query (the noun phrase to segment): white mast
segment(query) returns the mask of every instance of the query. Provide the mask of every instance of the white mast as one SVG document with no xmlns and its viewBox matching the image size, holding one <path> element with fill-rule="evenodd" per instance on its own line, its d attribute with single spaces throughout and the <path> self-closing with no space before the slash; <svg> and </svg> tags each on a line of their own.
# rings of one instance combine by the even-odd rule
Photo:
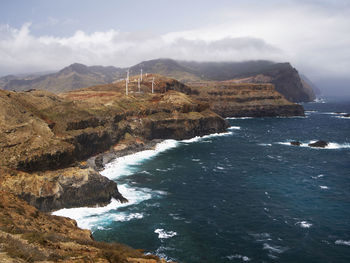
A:
<svg viewBox="0 0 350 263">
<path fill-rule="evenodd" d="M 154 78 L 153 76 L 152 83 L 152 93 L 154 93 Z"/>
<path fill-rule="evenodd" d="M 138 78 L 138 91 L 140 94 L 140 78 Z"/>
<path fill-rule="evenodd" d="M 126 94 L 128 97 L 128 79 L 126 79 Z"/>
<path fill-rule="evenodd" d="M 129 68 L 127 71 L 127 81 L 129 84 Z"/>
<path fill-rule="evenodd" d="M 143 73 L 142 75 L 143 71 L 141 67 L 141 83 L 142 81 Z"/>
</svg>

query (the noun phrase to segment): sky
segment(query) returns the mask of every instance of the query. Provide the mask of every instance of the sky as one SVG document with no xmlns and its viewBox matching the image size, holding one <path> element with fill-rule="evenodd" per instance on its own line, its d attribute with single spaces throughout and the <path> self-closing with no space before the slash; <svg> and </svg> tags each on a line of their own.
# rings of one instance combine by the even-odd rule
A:
<svg viewBox="0 0 350 263">
<path fill-rule="evenodd" d="M 218 0 L 214 1 L 204 0 L 179 0 L 175 1 L 165 0 L 62 0 L 58 1 L 48 0 L 0 0 L 0 75 L 39 72 L 57 70 L 76 62 L 88 65 L 108 65 L 127 67 L 145 60 L 160 58 L 170 58 L 182 60 L 211 61 L 237 61 L 265 59 L 280 62 L 290 62 L 300 72 L 306 75 L 319 86 L 336 86 L 333 90 L 350 92 L 350 16 L 350 0 Z"/>
</svg>

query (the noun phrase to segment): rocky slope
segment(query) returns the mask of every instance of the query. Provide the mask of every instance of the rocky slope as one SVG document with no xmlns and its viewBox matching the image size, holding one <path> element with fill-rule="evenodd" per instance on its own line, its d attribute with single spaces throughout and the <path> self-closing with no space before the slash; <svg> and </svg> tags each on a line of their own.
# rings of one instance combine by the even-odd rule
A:
<svg viewBox="0 0 350 263">
<path fill-rule="evenodd" d="M 94 241 L 89 230 L 83 230 L 78 228 L 75 221 L 70 219 L 51 215 L 41 212 L 34 207 L 10 193 L 0 190 L 0 262 L 9 263 L 40 262 L 95 262 L 106 263 L 110 262 L 131 263 L 165 263 L 166 261 L 151 255 L 145 256 L 141 250 L 136 250 L 118 243 L 106 243 Z"/>
<path fill-rule="evenodd" d="M 198 62 L 178 61 L 170 59 L 156 59 L 142 62 L 129 68 L 131 75 L 139 74 L 141 69 L 145 72 L 162 75 L 176 79 L 182 82 L 205 81 L 220 81 L 236 79 L 238 81 L 258 83 L 271 83 L 275 85 L 276 90 L 286 97 L 289 101 L 298 102 L 310 101 L 314 100 L 315 96 L 313 89 L 305 78 L 301 77 L 296 70 L 288 63 L 276 63 L 269 61 L 224 62 Z M 0 88 L 19 91 L 33 89 L 40 89 L 58 93 L 77 89 L 94 85 L 110 83 L 126 76 L 126 68 L 94 66 L 88 67 L 84 65 L 75 63 L 55 73 L 38 76 L 23 77 L 19 76 L 7 76 L 0 79 Z"/>
</svg>

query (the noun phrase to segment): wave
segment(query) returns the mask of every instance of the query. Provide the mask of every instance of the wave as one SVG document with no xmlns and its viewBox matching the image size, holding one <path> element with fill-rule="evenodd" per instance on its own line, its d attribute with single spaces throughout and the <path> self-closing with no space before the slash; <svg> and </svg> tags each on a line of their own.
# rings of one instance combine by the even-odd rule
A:
<svg viewBox="0 0 350 263">
<path fill-rule="evenodd" d="M 264 146 L 272 146 L 272 144 L 268 143 L 261 143 L 257 145 Z"/>
<path fill-rule="evenodd" d="M 325 99 L 323 98 L 317 98 L 313 101 L 309 103 L 326 103 Z"/>
<path fill-rule="evenodd" d="M 263 249 L 266 250 L 270 251 L 271 252 L 280 254 L 286 251 L 287 249 L 288 251 L 288 248 L 275 245 L 276 246 L 271 245 L 267 243 L 264 243 L 263 245 Z"/>
<path fill-rule="evenodd" d="M 108 206 L 98 207 L 88 207 L 70 208 L 66 208 L 56 211 L 52 213 L 54 215 L 67 217 L 76 220 L 79 227 L 84 229 L 88 229 L 92 230 L 110 223 L 112 221 L 128 221 L 132 219 L 139 219 L 143 217 L 143 215 L 139 213 L 130 214 L 118 212 L 118 214 L 112 213 L 119 208 L 133 205 L 152 198 L 155 195 L 159 194 L 147 188 L 133 188 L 129 186 L 124 184 L 125 185 L 118 185 L 119 192 L 126 198 L 130 201 L 127 203 L 121 203 L 113 198 Z"/>
<path fill-rule="evenodd" d="M 114 180 L 121 177 L 133 174 L 138 169 L 135 166 L 142 164 L 146 160 L 150 159 L 154 157 L 160 153 L 176 147 L 179 143 L 175 140 L 166 140 L 157 144 L 154 150 L 147 150 L 124 156 L 116 159 L 110 163 L 106 164 L 105 169 L 100 173 L 110 179 Z"/>
<path fill-rule="evenodd" d="M 341 240 L 337 240 L 336 239 L 335 244 L 339 245 L 343 245 L 350 246 L 350 241 Z"/>
<path fill-rule="evenodd" d="M 328 186 L 324 186 L 320 185 L 319 187 L 322 189 L 327 190 L 325 189 L 329 189 L 329 187 Z"/>
<path fill-rule="evenodd" d="M 239 126 L 232 126 L 227 129 L 229 130 L 239 130 L 242 128 Z"/>
<path fill-rule="evenodd" d="M 234 255 L 227 256 L 226 258 L 230 260 L 239 259 L 240 259 L 245 262 L 247 262 L 251 260 L 249 257 L 238 254 L 234 254 Z"/>
<path fill-rule="evenodd" d="M 189 143 L 201 141 L 209 138 L 225 136 L 231 135 L 234 133 L 230 131 L 231 132 L 216 133 L 208 135 L 201 136 L 197 136 L 190 139 L 182 140 L 179 142 L 185 143 Z"/>
<path fill-rule="evenodd" d="M 298 225 L 302 228 L 309 228 L 313 225 L 312 224 L 306 221 L 300 221 L 295 224 Z"/>
<path fill-rule="evenodd" d="M 340 116 L 333 116 L 336 118 L 342 119 L 346 119 L 350 120 L 350 117 Z"/>
<path fill-rule="evenodd" d="M 252 119 L 255 117 L 227 117 L 226 119 L 230 120 L 241 119 Z"/>
<path fill-rule="evenodd" d="M 315 149 L 345 149 L 350 148 L 350 143 L 341 143 L 341 144 L 333 142 L 329 142 L 327 146 L 323 148 L 321 147 L 310 147 L 308 144 L 317 142 L 314 140 L 307 142 L 301 142 L 301 145 L 299 146 L 295 146 L 290 143 L 292 141 L 282 142 L 277 142 L 277 144 L 285 145 L 289 146 L 300 147 L 305 147 Z"/>
<path fill-rule="evenodd" d="M 165 239 L 173 237 L 177 235 L 177 232 L 171 231 L 166 231 L 163 229 L 155 229 L 154 233 L 157 233 L 158 234 L 158 238 L 161 239 Z"/>
</svg>

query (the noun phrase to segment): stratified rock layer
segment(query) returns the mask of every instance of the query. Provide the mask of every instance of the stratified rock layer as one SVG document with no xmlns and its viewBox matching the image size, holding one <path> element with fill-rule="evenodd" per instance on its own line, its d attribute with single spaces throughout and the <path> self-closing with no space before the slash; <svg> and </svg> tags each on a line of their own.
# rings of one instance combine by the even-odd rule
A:
<svg viewBox="0 0 350 263">
<path fill-rule="evenodd" d="M 189 86 L 192 88 L 193 92 L 192 98 L 199 100 L 203 102 L 207 102 L 212 110 L 221 116 L 226 117 L 275 117 L 280 116 L 284 117 L 295 116 L 304 116 L 304 110 L 301 105 L 289 102 L 285 97 L 275 90 L 274 85 L 270 84 L 235 83 L 234 81 L 211 82 L 199 82 L 189 83 Z"/>
</svg>

